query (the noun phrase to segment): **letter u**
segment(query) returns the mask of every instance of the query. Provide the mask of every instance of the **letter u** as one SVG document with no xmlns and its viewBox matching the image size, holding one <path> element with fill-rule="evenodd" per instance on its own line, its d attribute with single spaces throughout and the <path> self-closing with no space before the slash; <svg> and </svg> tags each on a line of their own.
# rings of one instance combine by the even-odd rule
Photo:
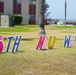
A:
<svg viewBox="0 0 76 75">
<path fill-rule="evenodd" d="M 48 44 L 48 48 L 51 49 L 54 47 L 56 41 L 56 37 L 53 38 L 51 35 L 49 38 Z"/>
</svg>

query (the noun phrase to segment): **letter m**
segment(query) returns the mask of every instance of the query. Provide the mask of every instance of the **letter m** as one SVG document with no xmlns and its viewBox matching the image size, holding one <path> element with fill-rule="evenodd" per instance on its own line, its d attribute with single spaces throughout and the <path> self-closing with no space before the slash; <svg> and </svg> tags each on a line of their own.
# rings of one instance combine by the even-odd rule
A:
<svg viewBox="0 0 76 75">
<path fill-rule="evenodd" d="M 41 49 L 42 49 L 43 46 L 46 38 L 46 36 L 40 36 L 39 41 L 37 45 L 36 50 Z"/>
</svg>

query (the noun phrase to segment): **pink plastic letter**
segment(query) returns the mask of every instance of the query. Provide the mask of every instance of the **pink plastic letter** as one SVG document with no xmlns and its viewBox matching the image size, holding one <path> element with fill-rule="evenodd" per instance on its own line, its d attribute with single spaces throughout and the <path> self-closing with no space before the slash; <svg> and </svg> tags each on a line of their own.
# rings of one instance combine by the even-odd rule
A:
<svg viewBox="0 0 76 75">
<path fill-rule="evenodd" d="M 46 36 L 40 36 L 40 38 L 38 44 L 36 48 L 37 51 L 40 47 L 41 50 L 45 41 Z"/>
<path fill-rule="evenodd" d="M 73 47 L 74 45 L 74 35 L 71 35 L 70 38 L 70 47 Z"/>
<path fill-rule="evenodd" d="M 3 40 L 3 36 L 0 36 L 0 53 L 1 53 L 4 47 L 3 41 L 1 40 Z"/>
</svg>

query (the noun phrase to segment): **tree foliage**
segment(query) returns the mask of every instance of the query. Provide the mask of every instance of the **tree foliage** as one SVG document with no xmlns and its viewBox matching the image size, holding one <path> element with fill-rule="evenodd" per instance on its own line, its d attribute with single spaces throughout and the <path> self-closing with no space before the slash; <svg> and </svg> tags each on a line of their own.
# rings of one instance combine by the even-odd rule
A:
<svg viewBox="0 0 76 75">
<path fill-rule="evenodd" d="M 46 2 L 45 0 L 45 4 L 44 11 L 45 9 L 44 13 L 46 13 L 46 11 L 48 11 L 49 6 Z"/>
</svg>

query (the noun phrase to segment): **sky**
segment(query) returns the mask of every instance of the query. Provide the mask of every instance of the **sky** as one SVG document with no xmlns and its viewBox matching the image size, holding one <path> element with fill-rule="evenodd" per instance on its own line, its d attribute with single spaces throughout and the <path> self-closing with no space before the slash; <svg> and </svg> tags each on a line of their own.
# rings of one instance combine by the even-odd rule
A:
<svg viewBox="0 0 76 75">
<path fill-rule="evenodd" d="M 51 14 L 49 14 L 49 17 L 55 19 L 64 19 L 64 15 L 65 5 L 64 7 L 65 0 L 46 0 L 46 2 L 49 6 L 49 7 L 47 12 L 51 12 Z M 67 2 L 67 19 L 70 20 L 76 20 L 76 0 L 66 0 Z"/>
</svg>

